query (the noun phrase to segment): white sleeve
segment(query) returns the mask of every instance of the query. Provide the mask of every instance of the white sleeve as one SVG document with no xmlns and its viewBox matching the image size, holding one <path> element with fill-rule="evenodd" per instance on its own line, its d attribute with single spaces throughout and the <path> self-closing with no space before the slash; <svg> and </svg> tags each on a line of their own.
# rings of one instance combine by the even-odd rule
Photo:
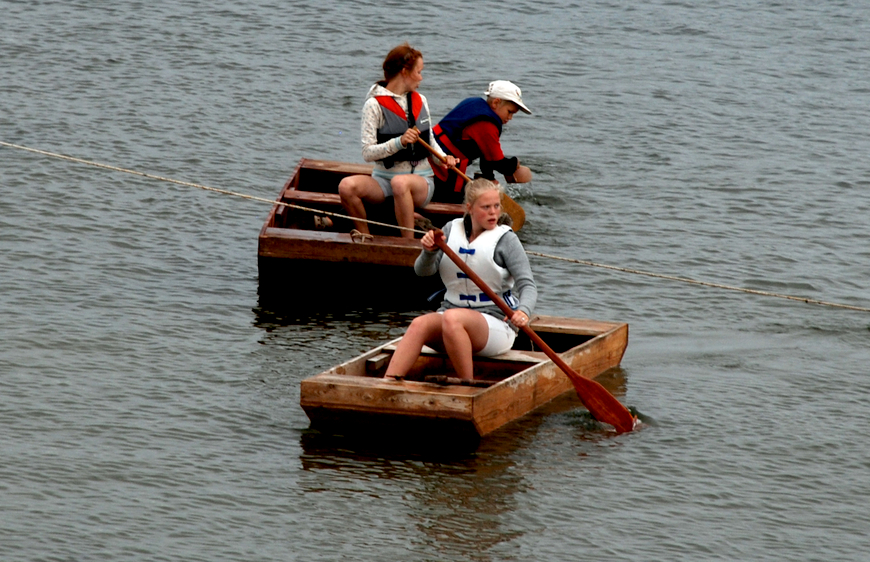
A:
<svg viewBox="0 0 870 562">
<path fill-rule="evenodd" d="M 362 113 L 361 130 L 362 154 L 364 161 L 369 162 L 380 160 L 392 155 L 402 149 L 402 144 L 398 137 L 379 144 L 377 141 L 377 130 L 383 126 L 384 122 L 383 112 L 376 98 L 370 97 L 365 102 Z"/>
</svg>

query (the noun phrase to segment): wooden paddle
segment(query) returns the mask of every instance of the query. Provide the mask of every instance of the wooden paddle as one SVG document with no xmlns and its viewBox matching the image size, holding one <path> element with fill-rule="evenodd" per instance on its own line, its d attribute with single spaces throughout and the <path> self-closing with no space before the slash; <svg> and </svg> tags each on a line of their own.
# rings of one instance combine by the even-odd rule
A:
<svg viewBox="0 0 870 562">
<path fill-rule="evenodd" d="M 512 218 L 512 230 L 519 231 L 525 223 L 525 213 L 523 208 L 504 192 L 501 203 L 503 209 Z M 420 137 L 417 142 L 427 149 L 442 162 L 446 164 L 446 159 L 434 150 L 435 149 Z M 473 181 L 467 175 L 454 166 L 448 166 L 467 182 Z"/>
<path fill-rule="evenodd" d="M 584 378 L 576 372 L 556 353 L 528 326 L 519 327 L 571 380 L 581 401 L 595 419 L 610 424 L 620 433 L 633 431 L 636 423 L 636 419 L 627 408 L 614 397 L 601 385 L 595 381 Z M 455 252 L 447 245 L 442 230 L 435 230 L 435 244 L 509 317 L 513 315 L 513 311 Z"/>
</svg>

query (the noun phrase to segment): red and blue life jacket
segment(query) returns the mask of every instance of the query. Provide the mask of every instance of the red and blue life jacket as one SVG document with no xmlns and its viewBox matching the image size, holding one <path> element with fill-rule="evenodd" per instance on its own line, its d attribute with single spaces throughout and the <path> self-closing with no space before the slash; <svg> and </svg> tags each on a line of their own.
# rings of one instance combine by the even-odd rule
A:
<svg viewBox="0 0 870 562">
<path fill-rule="evenodd" d="M 384 124 L 377 132 L 377 140 L 379 144 L 404 134 L 407 129 L 416 126 L 420 131 L 420 138 L 429 144 L 430 140 L 431 119 L 419 93 L 415 92 L 408 92 L 408 106 L 411 111 L 407 114 L 392 96 L 375 96 L 382 109 L 385 120 Z M 419 143 L 415 143 L 380 161 L 386 168 L 390 168 L 398 161 L 418 162 L 427 158 L 429 154 L 428 150 Z"/>
<path fill-rule="evenodd" d="M 460 163 L 456 167 L 465 174 L 469 163 L 482 156 L 482 150 L 473 139 L 462 139 L 462 135 L 465 128 L 481 120 L 489 121 L 496 125 L 500 137 L 502 130 L 502 121 L 484 98 L 474 97 L 463 100 L 440 121 L 433 129 L 436 139 L 446 153 L 459 159 Z M 457 194 L 461 192 L 464 185 L 464 179 L 453 171 L 447 173 L 436 167 L 435 172 L 438 179 L 453 187 L 453 191 Z"/>
</svg>

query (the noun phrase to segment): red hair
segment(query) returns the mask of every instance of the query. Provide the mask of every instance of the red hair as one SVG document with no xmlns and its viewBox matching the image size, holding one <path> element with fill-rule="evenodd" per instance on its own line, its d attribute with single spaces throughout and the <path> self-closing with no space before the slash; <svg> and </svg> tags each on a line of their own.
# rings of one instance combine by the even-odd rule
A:
<svg viewBox="0 0 870 562">
<path fill-rule="evenodd" d="M 422 53 L 412 47 L 406 42 L 392 49 L 383 61 L 384 83 L 388 82 L 401 73 L 405 69 L 410 70 L 414 68 L 418 59 L 422 57 Z"/>
</svg>

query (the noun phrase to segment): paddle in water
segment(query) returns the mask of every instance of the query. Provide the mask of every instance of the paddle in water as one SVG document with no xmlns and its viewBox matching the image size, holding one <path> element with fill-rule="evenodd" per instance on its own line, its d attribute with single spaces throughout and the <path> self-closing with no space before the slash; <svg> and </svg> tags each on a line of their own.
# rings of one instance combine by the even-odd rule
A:
<svg viewBox="0 0 870 562">
<path fill-rule="evenodd" d="M 621 403 L 600 384 L 595 381 L 584 378 L 576 372 L 556 353 L 526 324 L 519 328 L 569 377 L 581 401 L 595 419 L 611 425 L 620 433 L 631 432 L 635 427 L 637 420 L 625 406 Z M 485 294 L 509 317 L 513 314 L 513 310 L 446 244 L 443 231 L 435 230 L 435 243 L 481 290 Z"/>
</svg>

